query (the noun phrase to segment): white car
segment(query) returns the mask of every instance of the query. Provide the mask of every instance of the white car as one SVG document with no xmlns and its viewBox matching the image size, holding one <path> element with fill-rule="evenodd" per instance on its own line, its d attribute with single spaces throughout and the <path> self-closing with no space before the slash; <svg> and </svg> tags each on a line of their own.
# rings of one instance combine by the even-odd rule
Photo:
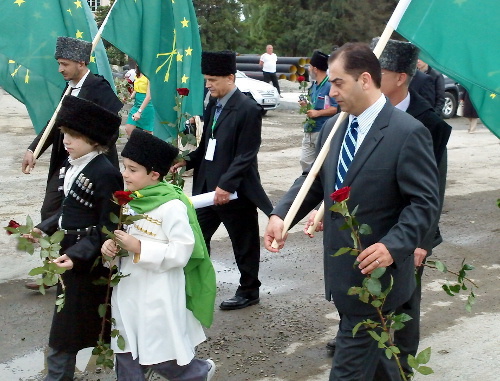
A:
<svg viewBox="0 0 500 381">
<path fill-rule="evenodd" d="M 280 103 L 280 97 L 276 88 L 270 84 L 263 81 L 250 78 L 244 73 L 240 71 L 236 71 L 236 85 L 241 92 L 248 96 L 252 97 L 256 102 L 262 106 L 263 110 L 263 115 L 269 110 L 276 109 Z"/>
</svg>

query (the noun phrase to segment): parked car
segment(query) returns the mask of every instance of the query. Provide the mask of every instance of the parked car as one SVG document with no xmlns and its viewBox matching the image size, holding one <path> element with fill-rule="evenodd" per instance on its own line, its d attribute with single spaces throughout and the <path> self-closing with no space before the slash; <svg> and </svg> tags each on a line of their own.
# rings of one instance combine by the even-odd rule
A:
<svg viewBox="0 0 500 381">
<path fill-rule="evenodd" d="M 452 79 L 444 75 L 445 95 L 445 102 L 443 106 L 442 112 L 443 118 L 447 119 L 456 116 L 457 106 L 458 108 L 458 103 L 463 92 L 462 86 L 457 83 Z"/>
<path fill-rule="evenodd" d="M 244 73 L 237 70 L 235 83 L 239 90 L 246 95 L 253 98 L 257 103 L 261 105 L 263 109 L 262 113 L 265 115 L 268 110 L 276 109 L 280 103 L 280 97 L 276 88 L 270 84 L 263 81 L 250 78 Z"/>
</svg>

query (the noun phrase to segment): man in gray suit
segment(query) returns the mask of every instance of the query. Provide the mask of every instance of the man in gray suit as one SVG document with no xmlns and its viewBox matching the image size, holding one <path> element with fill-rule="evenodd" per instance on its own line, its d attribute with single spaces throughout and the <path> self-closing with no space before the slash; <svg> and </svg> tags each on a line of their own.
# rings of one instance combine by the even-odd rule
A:
<svg viewBox="0 0 500 381">
<path fill-rule="evenodd" d="M 355 259 L 361 263 L 353 268 L 354 257 L 348 255 L 332 256 L 340 247 L 353 247 L 349 230 L 339 230 L 345 221 L 338 213 L 326 212 L 324 219 L 324 271 L 326 298 L 334 302 L 341 316 L 330 381 L 345 380 L 401 380 L 395 361 L 387 359 L 365 328 L 360 328 L 353 338 L 352 329 L 364 319 L 379 320 L 372 305 L 361 302 L 356 295 L 346 295 L 351 286 L 360 286 L 365 276 L 380 266 L 388 269 L 381 279 L 383 289 L 387 288 L 392 276 L 394 285 L 384 305 L 384 313 L 393 311 L 409 299 L 415 287 L 413 251 L 421 241 L 438 210 L 438 180 L 430 133 L 422 124 L 407 114 L 394 108 L 380 92 L 381 70 L 379 61 L 366 44 L 350 43 L 335 51 L 329 59 L 329 79 L 332 84 L 332 93 L 342 110 L 350 114 L 346 121 L 341 123 L 330 144 L 330 150 L 320 171 L 305 198 L 293 223 L 297 222 L 323 200 L 327 211 L 333 205 L 329 195 L 335 191 L 339 159 L 346 135 L 350 134 L 347 127 L 356 129 L 354 157 L 340 186 L 350 186 L 351 190 L 348 206 L 350 211 L 358 205 L 357 220 L 371 226 L 373 234 L 362 236 L 362 253 Z M 305 179 L 305 172 L 294 184 L 274 209 L 265 234 L 265 245 L 268 250 L 275 252 L 271 245 L 275 238 L 281 249 L 284 245 L 283 219 Z M 324 144 L 333 125 L 328 123 L 318 137 L 318 151 Z"/>
</svg>

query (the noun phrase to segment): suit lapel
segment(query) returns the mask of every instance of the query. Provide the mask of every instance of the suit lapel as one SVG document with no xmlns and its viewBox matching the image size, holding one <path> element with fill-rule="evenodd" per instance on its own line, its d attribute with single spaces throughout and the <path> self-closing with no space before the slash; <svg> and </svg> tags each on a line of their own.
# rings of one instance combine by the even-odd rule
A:
<svg viewBox="0 0 500 381">
<path fill-rule="evenodd" d="M 230 97 L 225 105 L 222 110 L 220 114 L 214 127 L 214 131 L 216 130 L 223 121 L 233 110 L 237 110 L 238 100 L 240 94 L 241 94 L 237 88 L 234 94 Z"/>
</svg>

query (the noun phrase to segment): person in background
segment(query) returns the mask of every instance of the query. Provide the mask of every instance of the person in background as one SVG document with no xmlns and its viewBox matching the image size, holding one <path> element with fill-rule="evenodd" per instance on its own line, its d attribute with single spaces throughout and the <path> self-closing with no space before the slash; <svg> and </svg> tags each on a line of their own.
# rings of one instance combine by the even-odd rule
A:
<svg viewBox="0 0 500 381">
<path fill-rule="evenodd" d="M 470 99 L 469 93 L 466 91 L 464 91 L 463 98 L 463 117 L 467 118 L 469 120 L 469 124 L 468 133 L 472 134 L 473 133 L 475 132 L 477 125 L 479 117 L 479 116 Z"/>
<path fill-rule="evenodd" d="M 266 53 L 262 54 L 259 63 L 262 68 L 263 73 L 264 77 L 264 81 L 268 83 L 272 82 L 273 85 L 277 90 L 282 98 L 281 94 L 278 79 L 276 73 L 276 64 L 278 59 L 276 54 L 273 51 L 273 45 L 266 45 Z"/>
<path fill-rule="evenodd" d="M 304 171 L 307 168 L 313 163 L 316 156 L 316 143 L 317 137 L 325 122 L 338 111 L 338 106 L 334 98 L 329 96 L 331 85 L 328 79 L 327 73 L 328 67 L 328 55 L 317 50 L 315 50 L 311 58 L 309 68 L 309 77 L 312 81 L 311 87 L 307 90 L 312 108 L 305 113 L 308 117 L 303 127 L 304 131 L 300 161 L 301 166 Z M 299 105 L 304 106 L 309 102 L 306 100 L 299 100 Z"/>
<path fill-rule="evenodd" d="M 442 111 L 445 101 L 445 92 L 444 79 L 443 74 L 429 66 L 427 63 L 419 59 L 417 63 L 417 68 L 424 73 L 428 75 L 433 79 L 435 91 L 435 98 L 433 103 L 431 104 L 438 115 L 442 116 Z"/>
<path fill-rule="evenodd" d="M 153 105 L 151 101 L 150 84 L 149 80 L 146 77 L 140 70 L 139 66 L 136 66 L 136 76 L 133 84 L 134 86 L 134 90 L 131 95 L 134 100 L 134 104 L 129 112 L 129 113 L 125 130 L 128 136 L 130 136 L 131 132 L 137 127 L 153 135 L 155 113 Z"/>
</svg>

